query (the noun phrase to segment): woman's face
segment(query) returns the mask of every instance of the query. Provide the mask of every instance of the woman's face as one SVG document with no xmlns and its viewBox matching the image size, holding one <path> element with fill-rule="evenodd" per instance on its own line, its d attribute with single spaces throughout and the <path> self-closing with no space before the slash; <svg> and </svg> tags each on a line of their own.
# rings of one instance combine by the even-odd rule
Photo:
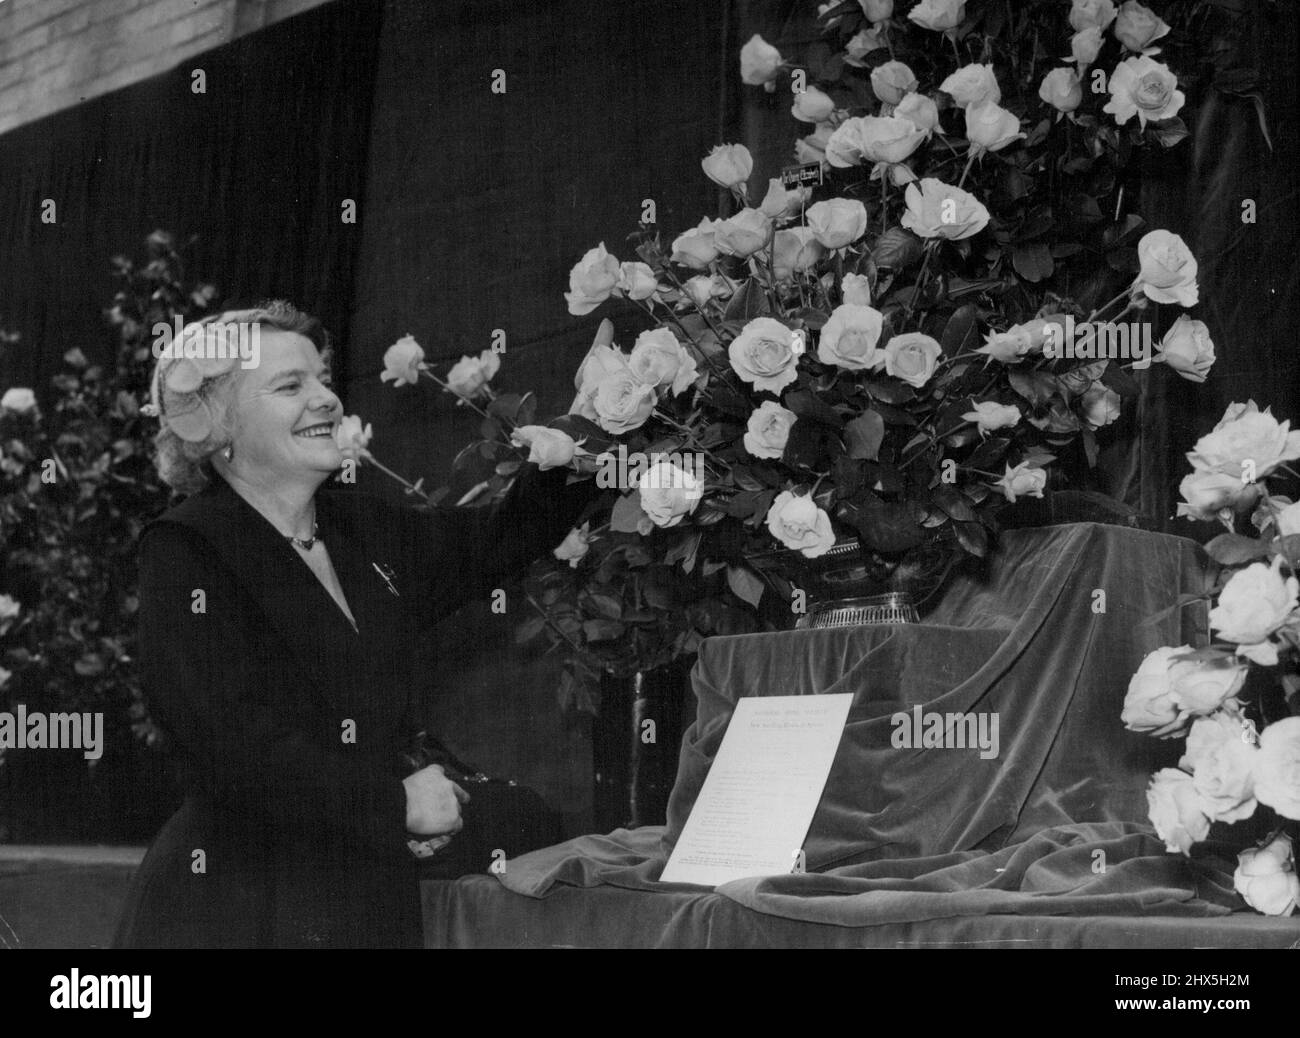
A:
<svg viewBox="0 0 1300 1038">
<path fill-rule="evenodd" d="M 342 405 L 330 387 L 331 379 L 313 342 L 299 334 L 263 328 L 260 337 L 260 364 L 239 372 L 234 407 L 234 466 L 241 476 L 255 482 L 299 479 L 314 474 L 325 476 L 340 469 L 344 459 L 333 437 L 342 416 Z"/>
</svg>

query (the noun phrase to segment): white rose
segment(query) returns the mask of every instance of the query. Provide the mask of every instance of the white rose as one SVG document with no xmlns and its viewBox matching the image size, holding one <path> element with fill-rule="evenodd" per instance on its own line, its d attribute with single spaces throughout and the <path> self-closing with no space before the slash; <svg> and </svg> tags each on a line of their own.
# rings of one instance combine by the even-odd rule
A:
<svg viewBox="0 0 1300 1038">
<path fill-rule="evenodd" d="M 833 99 L 814 85 L 795 93 L 791 113 L 799 121 L 816 124 L 828 120 L 835 108 Z"/>
<path fill-rule="evenodd" d="M 1098 383 L 1085 392 L 1080 401 L 1080 408 L 1085 421 L 1095 428 L 1100 428 L 1115 422 L 1122 415 L 1121 399 L 1118 393 L 1103 384 Z"/>
<path fill-rule="evenodd" d="M 1047 479 L 1047 471 L 1023 461 L 1014 467 L 1006 465 L 1004 475 L 995 485 L 1001 489 L 1008 502 L 1013 503 L 1021 496 L 1030 496 L 1042 498 Z"/>
<path fill-rule="evenodd" d="M 1208 715 L 1228 705 L 1242 688 L 1248 675 L 1248 668 L 1234 657 L 1225 656 L 1216 660 L 1181 660 L 1170 662 L 1169 676 L 1172 698 L 1180 709 L 1188 714 Z"/>
<path fill-rule="evenodd" d="M 1259 751 L 1242 738 L 1243 729 L 1239 719 L 1228 714 L 1219 713 L 1211 717 L 1200 718 L 1192 724 L 1187 740 L 1185 755 L 1180 762 L 1180 768 L 1193 772 L 1193 786 L 1200 796 L 1203 810 L 1211 820 L 1229 823 L 1244 820 L 1253 814 L 1257 805 L 1254 793 L 1253 763 Z"/>
<path fill-rule="evenodd" d="M 897 61 L 888 61 L 872 70 L 870 77 L 870 83 L 875 96 L 886 105 L 897 105 L 907 93 L 915 90 L 919 84 L 912 70 L 904 63 Z"/>
<path fill-rule="evenodd" d="M 859 165 L 865 160 L 873 162 L 899 163 L 911 155 L 928 135 L 907 118 L 867 116 L 847 120 L 835 129 L 827 143 L 826 158 L 833 167 L 844 168 Z"/>
<path fill-rule="evenodd" d="M 714 229 L 714 242 L 720 252 L 744 258 L 754 254 L 765 246 L 772 226 L 768 217 L 758 209 L 744 208 L 733 216 L 717 223 Z"/>
<path fill-rule="evenodd" d="M 657 527 L 666 528 L 678 525 L 687 514 L 695 510 L 703 494 L 704 484 L 696 475 L 669 461 L 660 460 L 639 475 L 637 486 L 642 509 Z"/>
<path fill-rule="evenodd" d="M 1285 834 L 1280 834 L 1264 848 L 1251 848 L 1239 853 L 1239 863 L 1234 875 L 1234 887 L 1250 907 L 1265 915 L 1288 916 L 1294 912 L 1300 900 L 1300 880 L 1297 876 L 1291 838 Z"/>
<path fill-rule="evenodd" d="M 1153 776 L 1147 794 L 1150 820 L 1158 835 L 1165 843 L 1168 851 L 1189 854 L 1192 845 L 1205 839 L 1209 830 L 1209 819 L 1204 812 L 1201 797 L 1195 789 L 1190 775 L 1177 769 L 1163 768 Z"/>
<path fill-rule="evenodd" d="M 750 416 L 747 422 L 747 430 L 743 438 L 743 446 L 754 457 L 777 459 L 783 456 L 791 428 L 797 419 L 797 415 L 773 401 L 764 401 Z"/>
<path fill-rule="evenodd" d="M 1196 259 L 1180 236 L 1164 230 L 1154 230 L 1143 236 L 1137 246 L 1140 272 L 1133 285 L 1156 303 L 1177 303 L 1185 307 L 1195 306 L 1198 301 L 1197 275 L 1198 267 Z"/>
<path fill-rule="evenodd" d="M 1022 417 L 1021 411 L 1014 405 L 1005 405 L 992 401 L 982 401 L 973 404 L 973 410 L 962 415 L 963 420 L 975 422 L 980 432 L 986 434 L 1000 429 L 1014 426 L 1019 423 Z"/>
<path fill-rule="evenodd" d="M 867 212 L 861 201 L 837 198 L 816 203 L 807 210 L 807 223 L 819 243 L 831 250 L 842 248 L 862 237 L 867 228 Z"/>
<path fill-rule="evenodd" d="M 701 309 L 711 300 L 729 295 L 733 290 L 730 282 L 720 275 L 706 275 L 702 274 L 691 278 L 682 286 L 686 293 Z"/>
<path fill-rule="evenodd" d="M 986 335 L 985 345 L 973 351 L 990 357 L 1004 364 L 1019 364 L 1033 349 L 1033 339 L 1028 328 L 1021 325 L 1015 325 L 1003 332 L 991 331 Z"/>
<path fill-rule="evenodd" d="M 1187 645 L 1178 647 L 1161 647 L 1148 654 L 1130 680 L 1122 709 L 1121 719 L 1128 730 L 1147 733 L 1163 738 L 1181 733 L 1189 715 L 1179 704 L 1174 695 L 1171 674 L 1174 656 L 1191 650 Z"/>
<path fill-rule="evenodd" d="M 888 20 L 892 16 L 894 9 L 894 0 L 859 0 L 860 5 L 867 20 L 873 24 Z"/>
<path fill-rule="evenodd" d="M 938 342 L 931 337 L 920 333 L 905 333 L 891 337 L 884 349 L 884 366 L 887 375 L 898 378 L 916 388 L 923 386 L 933 375 L 938 359 L 942 354 L 942 349 Z"/>
<path fill-rule="evenodd" d="M 783 491 L 774 501 L 766 517 L 767 528 L 787 548 L 800 551 L 807 558 L 816 558 L 826 553 L 835 544 L 835 537 L 828 514 L 818 506 L 810 496 L 802 495 L 796 496 L 792 491 Z"/>
<path fill-rule="evenodd" d="M 773 272 L 778 281 L 787 282 L 791 280 L 796 272 L 808 272 L 824 255 L 825 250 L 809 227 L 796 227 L 777 231 L 774 237 L 773 252 Z"/>
<path fill-rule="evenodd" d="M 651 297 L 658 289 L 657 279 L 651 267 L 643 262 L 623 262 L 620 267 L 620 273 L 617 287 L 632 300 L 641 301 Z"/>
<path fill-rule="evenodd" d="M 965 16 L 965 0 L 923 0 L 907 14 L 909 19 L 924 28 L 936 31 L 944 31 L 955 28 L 962 22 Z"/>
<path fill-rule="evenodd" d="M 964 109 L 971 105 L 978 105 L 986 102 L 997 103 L 1002 98 L 992 65 L 976 64 L 967 64 L 948 76 L 940 85 L 940 89 L 951 96 L 958 107 Z"/>
<path fill-rule="evenodd" d="M 425 353 L 414 338 L 409 334 L 400 339 L 387 349 L 383 357 L 384 371 L 380 373 L 381 382 L 392 380 L 395 388 L 404 385 L 414 385 L 418 382 L 420 366 L 424 361 Z"/>
<path fill-rule="evenodd" d="M 777 77 L 784 60 L 777 48 L 768 43 L 759 35 L 755 33 L 740 50 L 741 77 L 743 84 L 768 87 Z"/>
<path fill-rule="evenodd" d="M 1103 42 L 1102 30 L 1094 26 L 1078 31 L 1071 39 L 1071 59 L 1082 69 L 1096 61 Z"/>
<path fill-rule="evenodd" d="M 36 409 L 37 401 L 34 392 L 28 388 L 14 387 L 5 391 L 0 400 L 0 410 L 8 411 L 17 414 L 26 414 Z"/>
<path fill-rule="evenodd" d="M 1293 716 L 1275 722 L 1264 729 L 1260 736 L 1259 754 L 1255 759 L 1255 792 L 1259 801 L 1287 819 L 1300 820 L 1300 717 Z"/>
<path fill-rule="evenodd" d="M 927 138 L 937 129 L 939 121 L 938 109 L 934 100 L 925 95 L 912 92 L 903 97 L 894 110 L 894 117 L 908 120 L 918 129 L 924 131 Z"/>
<path fill-rule="evenodd" d="M 1269 411 L 1260 412 L 1252 403 L 1249 408 L 1222 422 L 1211 432 L 1200 438 L 1186 457 L 1197 470 L 1215 472 L 1233 476 L 1246 482 L 1265 478 L 1283 463 L 1300 458 L 1300 431 L 1289 431 L 1289 421 L 1278 423 Z"/>
<path fill-rule="evenodd" d="M 602 242 L 595 248 L 588 251 L 570 272 L 570 291 L 564 294 L 570 314 L 580 316 L 589 313 L 611 296 L 618 283 L 620 272 L 619 260 L 607 252 Z"/>
<path fill-rule="evenodd" d="M 789 220 L 800 215 L 812 193 L 812 187 L 787 189 L 778 178 L 772 178 L 769 182 L 769 188 L 758 210 L 773 221 Z"/>
<path fill-rule="evenodd" d="M 628 368 L 644 382 L 661 390 L 670 390 L 675 397 L 691 385 L 698 376 L 697 363 L 669 328 L 657 328 L 644 331 L 637 338 L 628 360 Z"/>
<path fill-rule="evenodd" d="M 678 236 L 673 242 L 671 248 L 670 260 L 697 270 L 704 270 L 720 255 L 715 240 L 715 234 L 718 221 L 704 217 L 698 226 Z"/>
<path fill-rule="evenodd" d="M 571 568 L 576 568 L 579 562 L 590 551 L 589 523 L 584 523 L 582 527 L 572 529 L 561 544 L 553 550 L 553 555 L 557 560 L 569 562 Z"/>
<path fill-rule="evenodd" d="M 1209 521 L 1215 519 L 1220 511 L 1226 508 L 1241 512 L 1253 506 L 1261 494 L 1261 489 L 1258 484 L 1242 482 L 1240 477 L 1217 472 L 1196 471 L 1184 477 L 1180 484 L 1180 492 L 1185 500 L 1177 505 L 1177 516 L 1196 520 Z"/>
<path fill-rule="evenodd" d="M 870 306 L 872 298 L 870 280 L 868 276 L 856 274 L 845 274 L 842 279 L 841 286 L 843 301 L 846 305 L 863 306 Z"/>
<path fill-rule="evenodd" d="M 1123 125 L 1136 113 L 1143 128 L 1149 122 L 1173 118 L 1183 106 L 1186 96 L 1177 89 L 1178 79 L 1168 67 L 1146 56 L 1136 56 L 1125 59 L 1111 74 L 1108 86 L 1111 98 L 1103 108 L 1104 112 L 1114 115 L 1117 123 Z"/>
<path fill-rule="evenodd" d="M 1289 505 L 1282 509 L 1275 517 L 1278 535 L 1283 537 L 1300 534 L 1300 501 Z"/>
<path fill-rule="evenodd" d="M 796 141 L 795 150 L 796 158 L 799 164 L 821 163 L 824 168 L 827 163 L 826 149 L 833 132 L 833 127 L 828 123 L 821 123 L 814 133 Z"/>
<path fill-rule="evenodd" d="M 752 172 L 753 166 L 753 159 L 747 148 L 740 144 L 722 144 L 714 147 L 707 157 L 700 161 L 706 175 L 717 184 L 725 188 L 739 188 L 746 184 Z"/>
<path fill-rule="evenodd" d="M 1082 90 L 1080 78 L 1076 72 L 1068 67 L 1059 67 L 1048 73 L 1040 84 L 1039 95 L 1042 100 L 1060 112 L 1067 113 L 1076 110 L 1082 102 Z"/>
<path fill-rule="evenodd" d="M 1183 314 L 1171 326 L 1159 346 L 1159 354 L 1155 359 L 1166 363 L 1183 377 L 1194 382 L 1204 382 L 1209 371 L 1215 361 L 1214 345 L 1204 321 L 1194 320 Z"/>
<path fill-rule="evenodd" d="M 617 435 L 639 428 L 650 416 L 656 403 L 655 387 L 647 384 L 627 369 L 603 376 L 584 396 L 586 405 L 582 412 L 607 431 Z"/>
<path fill-rule="evenodd" d="M 1209 613 L 1210 626 L 1225 640 L 1244 646 L 1251 646 L 1265 641 L 1288 617 L 1296 607 L 1300 584 L 1294 576 L 1283 579 L 1280 572 L 1281 558 L 1276 556 L 1270 565 L 1258 561 L 1234 573 L 1220 593 L 1217 605 Z"/>
<path fill-rule="evenodd" d="M 451 369 L 446 378 L 447 387 L 460 398 L 471 399 L 480 394 L 500 367 L 500 355 L 490 350 L 485 350 L 477 357 L 463 356 Z"/>
<path fill-rule="evenodd" d="M 834 309 L 821 331 L 818 346 L 818 359 L 823 363 L 855 371 L 879 367 L 880 359 L 876 348 L 883 330 L 883 314 L 869 306 L 845 304 Z"/>
<path fill-rule="evenodd" d="M 751 320 L 729 346 L 729 357 L 732 367 L 743 381 L 752 384 L 756 391 L 766 390 L 776 394 L 796 379 L 797 355 L 794 351 L 794 334 L 789 327 L 771 317 L 760 317 Z"/>
<path fill-rule="evenodd" d="M 1170 26 L 1151 10 L 1135 0 L 1127 0 L 1120 6 L 1113 30 L 1115 37 L 1129 50 L 1140 52 L 1170 32 Z"/>
<path fill-rule="evenodd" d="M 357 415 L 343 416 L 335 432 L 335 445 L 343 456 L 354 461 L 366 454 L 369 443 L 373 437 L 372 427 L 368 423 L 363 426 L 362 420 Z"/>
<path fill-rule="evenodd" d="M 1024 138 L 1025 134 L 1021 133 L 1019 120 L 1014 114 L 992 102 L 969 105 L 966 109 L 966 135 L 977 156 L 987 151 L 998 151 L 1015 141 Z"/>
<path fill-rule="evenodd" d="M 1074 30 L 1081 31 L 1090 28 L 1105 29 L 1116 17 L 1116 10 L 1113 0 L 1073 0 L 1072 8 L 1069 14 L 1069 23 Z"/>
<path fill-rule="evenodd" d="M 530 448 L 528 461 L 537 464 L 541 471 L 566 466 L 572 462 L 576 449 L 576 443 L 569 435 L 560 430 L 538 425 L 517 426 L 511 433 L 511 442 L 517 446 Z"/>
<path fill-rule="evenodd" d="M 866 55 L 887 45 L 879 27 L 873 27 L 869 29 L 864 28 L 848 41 L 845 48 L 845 63 L 855 67 L 864 67 Z"/>
<path fill-rule="evenodd" d="M 987 209 L 974 197 L 960 188 L 945 184 L 933 178 L 923 178 L 917 183 L 908 184 L 905 193 L 907 209 L 901 219 L 902 226 L 925 238 L 965 239 L 975 235 L 987 225 L 990 215 Z"/>
</svg>

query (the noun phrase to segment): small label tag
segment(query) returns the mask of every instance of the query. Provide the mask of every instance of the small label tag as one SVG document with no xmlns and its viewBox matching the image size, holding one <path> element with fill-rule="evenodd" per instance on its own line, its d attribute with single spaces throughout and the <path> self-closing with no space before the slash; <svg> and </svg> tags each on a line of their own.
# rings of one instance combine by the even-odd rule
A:
<svg viewBox="0 0 1300 1038">
<path fill-rule="evenodd" d="M 787 189 L 809 185 L 821 186 L 823 182 L 822 163 L 814 162 L 796 166 L 784 167 L 781 172 L 781 184 Z"/>
</svg>

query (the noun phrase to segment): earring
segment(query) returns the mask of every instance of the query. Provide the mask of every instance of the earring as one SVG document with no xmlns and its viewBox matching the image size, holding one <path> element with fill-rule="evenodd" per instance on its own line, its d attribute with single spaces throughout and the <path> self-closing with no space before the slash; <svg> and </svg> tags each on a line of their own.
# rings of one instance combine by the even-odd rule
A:
<svg viewBox="0 0 1300 1038">
<path fill-rule="evenodd" d="M 227 463 L 232 461 L 234 454 L 233 445 L 228 445 L 222 452 L 224 458 Z"/>
</svg>

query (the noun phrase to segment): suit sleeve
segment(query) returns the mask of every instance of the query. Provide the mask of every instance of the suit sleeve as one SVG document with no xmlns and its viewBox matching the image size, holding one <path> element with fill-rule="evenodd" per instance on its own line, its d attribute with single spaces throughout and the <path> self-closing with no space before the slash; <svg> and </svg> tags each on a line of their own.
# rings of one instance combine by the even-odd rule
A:
<svg viewBox="0 0 1300 1038">
<path fill-rule="evenodd" d="M 283 833 L 297 830 L 347 856 L 387 858 L 404 853 L 406 794 L 400 778 L 354 747 L 330 747 L 338 732 L 313 731 L 309 712 L 286 709 L 296 675 L 256 634 L 246 597 L 215 552 L 198 536 L 178 525 L 163 523 L 147 529 L 140 544 L 139 647 L 144 687 L 161 723 L 182 752 L 196 782 L 218 803 L 237 810 L 241 817 Z M 196 612 L 194 593 L 201 588 L 207 601 Z"/>
</svg>

